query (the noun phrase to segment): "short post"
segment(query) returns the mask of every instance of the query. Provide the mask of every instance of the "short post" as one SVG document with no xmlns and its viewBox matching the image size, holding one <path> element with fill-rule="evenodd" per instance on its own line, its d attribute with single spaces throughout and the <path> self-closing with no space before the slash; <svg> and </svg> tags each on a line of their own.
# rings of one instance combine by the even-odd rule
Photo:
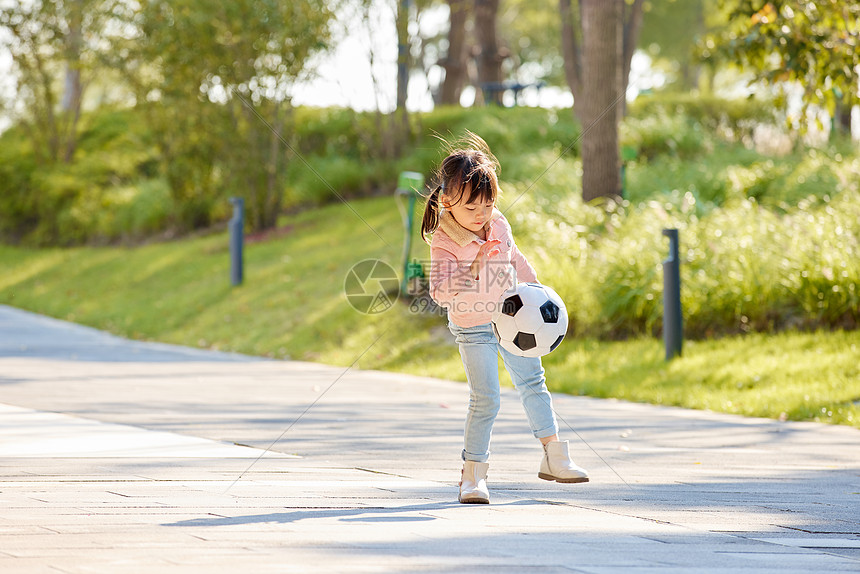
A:
<svg viewBox="0 0 860 574">
<path fill-rule="evenodd" d="M 670 239 L 669 256 L 663 263 L 664 288 L 663 299 L 664 308 L 663 323 L 664 340 L 666 352 L 666 361 L 670 360 L 676 356 L 680 356 L 682 351 L 683 333 L 682 311 L 680 295 L 680 269 L 679 246 L 679 235 L 677 229 L 664 229 L 662 233 Z"/>
<path fill-rule="evenodd" d="M 234 208 L 233 216 L 228 225 L 230 233 L 229 241 L 231 264 L 231 282 L 233 286 L 239 286 L 243 281 L 243 253 L 244 231 L 244 198 L 234 197 L 229 199 Z"/>
<path fill-rule="evenodd" d="M 395 196 L 405 195 L 408 199 L 404 215 L 405 236 L 403 254 L 403 277 L 401 281 L 401 293 L 405 295 L 408 293 L 408 285 L 409 279 L 416 276 L 420 270 L 420 264 L 410 262 L 410 258 L 415 206 L 419 194 L 424 185 L 424 177 L 421 173 L 410 171 L 404 171 L 399 174 Z"/>
</svg>

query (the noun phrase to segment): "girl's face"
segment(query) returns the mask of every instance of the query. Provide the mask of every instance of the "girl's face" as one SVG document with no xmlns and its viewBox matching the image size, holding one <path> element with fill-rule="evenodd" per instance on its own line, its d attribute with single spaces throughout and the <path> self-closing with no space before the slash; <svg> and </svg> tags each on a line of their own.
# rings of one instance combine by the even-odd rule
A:
<svg viewBox="0 0 860 574">
<path fill-rule="evenodd" d="M 449 197 L 443 194 L 442 197 L 442 203 L 445 208 L 450 211 L 455 220 L 463 227 L 477 234 L 491 218 L 494 206 L 494 200 L 490 199 L 480 200 L 474 203 L 466 203 L 469 196 L 469 190 L 467 187 L 462 194 L 458 203 L 452 203 Z"/>
</svg>

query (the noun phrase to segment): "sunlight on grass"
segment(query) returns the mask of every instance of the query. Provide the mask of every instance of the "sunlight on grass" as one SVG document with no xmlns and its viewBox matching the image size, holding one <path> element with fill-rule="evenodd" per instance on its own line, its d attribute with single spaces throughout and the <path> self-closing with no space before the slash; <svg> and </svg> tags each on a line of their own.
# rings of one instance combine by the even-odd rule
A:
<svg viewBox="0 0 860 574">
<path fill-rule="evenodd" d="M 17 285 L 25 283 L 32 278 L 45 272 L 64 261 L 68 256 L 67 252 L 59 249 L 45 250 L 20 250 L 0 245 L 0 259 L 4 262 L 2 275 L 0 275 L 0 290 L 5 290 Z M 25 257 L 20 257 L 21 253 Z"/>
<path fill-rule="evenodd" d="M 860 398 L 860 368 L 857 361 L 860 338 L 856 332 L 829 333 L 785 333 L 773 336 L 757 334 L 711 341 L 687 342 L 683 356 L 670 362 L 664 362 L 661 341 L 650 339 L 606 343 L 582 341 L 565 342 L 560 349 L 563 357 L 547 357 L 547 371 L 563 383 L 550 383 L 551 387 L 568 393 L 607 397 L 755 416 L 810 420 L 860 426 L 857 403 Z"/>
</svg>

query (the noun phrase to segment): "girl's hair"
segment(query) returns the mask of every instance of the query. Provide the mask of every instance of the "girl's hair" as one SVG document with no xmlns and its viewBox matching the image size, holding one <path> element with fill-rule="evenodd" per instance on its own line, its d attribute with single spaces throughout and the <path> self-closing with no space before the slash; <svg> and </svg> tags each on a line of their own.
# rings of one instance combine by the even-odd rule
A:
<svg viewBox="0 0 860 574">
<path fill-rule="evenodd" d="M 448 144 L 448 154 L 437 169 L 435 180 L 440 182 L 427 198 L 421 229 L 422 238 L 429 244 L 429 238 L 439 226 L 441 211 L 440 195 L 444 193 L 450 200 L 452 204 L 496 201 L 499 193 L 497 174 L 500 165 L 484 140 L 470 131 L 466 131 L 466 135 L 452 144 Z"/>
</svg>

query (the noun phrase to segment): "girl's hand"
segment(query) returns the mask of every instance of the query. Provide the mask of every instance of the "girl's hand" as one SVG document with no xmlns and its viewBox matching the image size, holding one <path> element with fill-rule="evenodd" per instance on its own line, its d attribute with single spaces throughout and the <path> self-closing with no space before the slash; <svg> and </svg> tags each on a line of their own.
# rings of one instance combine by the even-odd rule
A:
<svg viewBox="0 0 860 574">
<path fill-rule="evenodd" d="M 502 241 L 497 239 L 495 240 L 490 240 L 481 245 L 473 262 L 470 267 L 471 274 L 474 279 L 479 279 L 478 275 L 480 269 L 488 258 L 499 254 L 501 250 L 496 248 Z"/>
</svg>

